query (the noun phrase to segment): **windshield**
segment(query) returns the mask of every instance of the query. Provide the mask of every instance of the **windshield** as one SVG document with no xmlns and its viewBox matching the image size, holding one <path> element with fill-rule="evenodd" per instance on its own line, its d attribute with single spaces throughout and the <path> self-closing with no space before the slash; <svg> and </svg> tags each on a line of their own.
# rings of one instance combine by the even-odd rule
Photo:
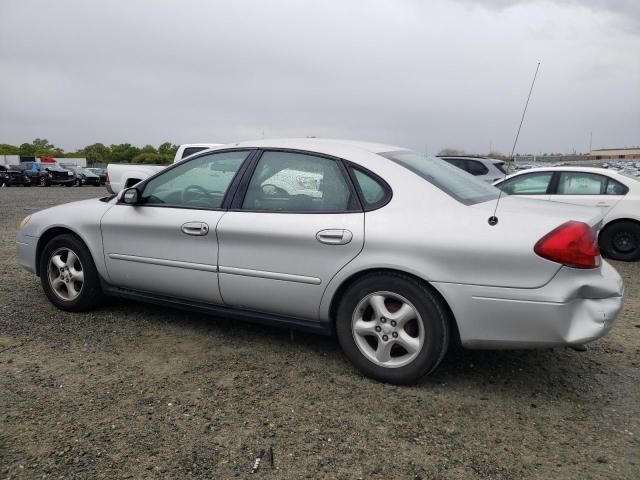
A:
<svg viewBox="0 0 640 480">
<path fill-rule="evenodd" d="M 398 151 L 396 152 L 388 152 L 379 154 L 410 170 L 457 200 L 467 205 L 498 199 L 499 190 L 441 159 L 433 157 L 429 158 L 411 151 Z"/>
</svg>

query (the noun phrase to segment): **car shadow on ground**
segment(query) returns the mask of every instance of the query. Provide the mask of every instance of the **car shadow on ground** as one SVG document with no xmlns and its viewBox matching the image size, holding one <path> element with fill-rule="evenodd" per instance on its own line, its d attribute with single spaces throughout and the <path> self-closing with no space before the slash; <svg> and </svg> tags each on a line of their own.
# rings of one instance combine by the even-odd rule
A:
<svg viewBox="0 0 640 480">
<path fill-rule="evenodd" d="M 424 378 L 415 386 L 400 388 L 431 389 L 445 385 L 453 389 L 471 389 L 481 393 L 496 390 L 519 398 L 528 397 L 547 397 L 555 401 L 565 399 L 575 400 L 577 396 L 589 400 L 593 394 L 584 386 L 597 383 L 593 369 L 584 368 L 589 361 L 589 352 L 578 352 L 562 347 L 551 349 L 529 350 L 469 350 L 452 344 L 439 367 L 430 375 Z M 102 310 L 118 317 L 123 314 L 132 321 L 140 319 L 153 323 L 160 322 L 187 335 L 193 334 L 197 336 L 222 335 L 236 344 L 246 341 L 248 346 L 259 344 L 267 350 L 270 346 L 318 357 L 317 362 L 327 361 L 326 357 L 331 358 L 331 365 L 327 367 L 327 375 L 332 375 L 331 369 L 337 369 L 334 374 L 362 378 L 343 354 L 336 338 L 211 316 L 120 299 L 114 299 Z"/>
</svg>

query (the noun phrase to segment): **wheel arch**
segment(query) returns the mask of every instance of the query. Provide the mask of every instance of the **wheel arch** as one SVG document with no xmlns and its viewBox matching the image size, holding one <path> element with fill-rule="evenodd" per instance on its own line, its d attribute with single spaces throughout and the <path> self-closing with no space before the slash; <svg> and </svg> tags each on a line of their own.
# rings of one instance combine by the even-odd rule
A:
<svg viewBox="0 0 640 480">
<path fill-rule="evenodd" d="M 70 228 L 61 226 L 55 226 L 48 229 L 39 237 L 36 249 L 35 267 L 36 275 L 40 277 L 40 261 L 44 249 L 51 239 L 64 234 L 69 234 L 74 236 L 86 246 L 87 244 L 81 236 Z"/>
<path fill-rule="evenodd" d="M 390 268 L 370 268 L 353 273 L 342 281 L 335 291 L 331 299 L 329 310 L 329 318 L 333 329 L 335 332 L 335 326 L 337 311 L 340 301 L 347 289 L 361 278 L 367 275 L 388 273 L 399 274 L 411 278 L 425 286 L 435 297 L 439 299 L 447 314 L 447 319 L 450 329 L 450 340 L 460 345 L 460 334 L 455 316 L 449 304 L 443 295 L 428 281 L 412 273 L 400 269 Z"/>
</svg>

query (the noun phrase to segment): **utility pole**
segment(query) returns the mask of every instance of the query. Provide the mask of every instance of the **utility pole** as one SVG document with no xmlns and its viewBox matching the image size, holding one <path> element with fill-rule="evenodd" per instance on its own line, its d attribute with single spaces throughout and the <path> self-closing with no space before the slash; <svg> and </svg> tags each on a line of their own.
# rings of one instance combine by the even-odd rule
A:
<svg viewBox="0 0 640 480">
<path fill-rule="evenodd" d="M 590 154 L 592 150 L 592 139 L 593 135 L 591 130 L 590 134 L 589 151 Z"/>
</svg>

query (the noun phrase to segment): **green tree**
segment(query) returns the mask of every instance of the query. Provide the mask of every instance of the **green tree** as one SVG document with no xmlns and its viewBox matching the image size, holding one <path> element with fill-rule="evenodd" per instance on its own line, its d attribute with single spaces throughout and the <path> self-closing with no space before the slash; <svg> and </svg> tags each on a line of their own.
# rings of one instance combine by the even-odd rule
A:
<svg viewBox="0 0 640 480">
<path fill-rule="evenodd" d="M 0 155 L 18 155 L 19 153 L 19 147 L 13 145 L 7 144 L 0 144 Z"/>
<path fill-rule="evenodd" d="M 134 157 L 140 154 L 140 149 L 128 143 L 123 144 L 111 145 L 111 161 L 115 163 L 128 163 L 132 161 Z"/>
<path fill-rule="evenodd" d="M 158 153 L 156 149 L 156 148 L 151 145 L 146 145 L 139 151 L 142 153 L 151 153 L 155 154 Z"/>
<path fill-rule="evenodd" d="M 36 152 L 36 147 L 32 144 L 28 143 L 24 143 L 20 145 L 19 149 L 18 154 L 22 156 L 35 156 Z"/>
<path fill-rule="evenodd" d="M 132 159 L 132 163 L 143 164 L 168 164 L 172 162 L 172 157 L 168 155 L 163 155 L 156 153 L 150 153 L 142 153 L 138 155 Z"/>
<path fill-rule="evenodd" d="M 78 152 L 79 155 L 87 158 L 87 163 L 91 164 L 108 162 L 111 157 L 111 152 L 110 148 L 101 143 L 97 143 L 90 145 L 86 146 Z"/>
<path fill-rule="evenodd" d="M 178 146 L 173 144 L 170 142 L 165 142 L 159 146 L 158 149 L 158 153 L 162 155 L 168 155 L 172 157 L 174 157 L 178 149 Z"/>
</svg>

